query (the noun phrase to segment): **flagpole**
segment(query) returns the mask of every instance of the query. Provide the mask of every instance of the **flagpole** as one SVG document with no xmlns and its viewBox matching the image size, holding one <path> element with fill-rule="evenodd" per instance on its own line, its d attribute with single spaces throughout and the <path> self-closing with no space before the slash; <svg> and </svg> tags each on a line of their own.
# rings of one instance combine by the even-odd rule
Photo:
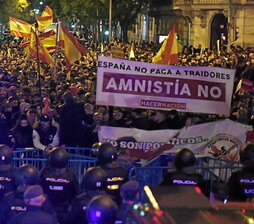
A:
<svg viewBox="0 0 254 224">
<path fill-rule="evenodd" d="M 59 27 L 60 23 L 59 25 L 59 20 L 57 20 L 56 31 L 56 42 L 55 44 L 56 48 L 54 54 L 54 61 L 53 74 L 54 80 L 56 80 L 57 68 L 56 69 L 57 61 L 57 56 L 56 58 L 58 50 L 59 33 Z"/>
<path fill-rule="evenodd" d="M 35 34 L 36 44 L 36 48 L 37 64 L 37 69 L 39 89 L 40 101 L 40 107 L 42 110 L 43 102 L 42 96 L 41 83 L 40 67 L 39 51 L 38 40 L 37 31 L 38 33 L 38 24 L 36 20 L 35 12 L 34 11 L 35 21 L 36 21 L 35 24 Z"/>
</svg>

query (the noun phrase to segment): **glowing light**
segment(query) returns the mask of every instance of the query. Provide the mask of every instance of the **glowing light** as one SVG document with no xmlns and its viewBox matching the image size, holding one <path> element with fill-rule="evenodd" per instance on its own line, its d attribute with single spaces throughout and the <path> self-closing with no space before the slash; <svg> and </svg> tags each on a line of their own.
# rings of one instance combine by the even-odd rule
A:
<svg viewBox="0 0 254 224">
<path fill-rule="evenodd" d="M 97 217 L 101 217 L 101 212 L 100 211 L 96 211 L 95 216 Z"/>
<path fill-rule="evenodd" d="M 145 212 L 143 211 L 141 211 L 140 214 L 140 216 L 145 216 Z"/>
<path fill-rule="evenodd" d="M 199 187 L 195 187 L 195 191 L 199 194 L 203 193 L 202 192 L 200 188 Z"/>
<path fill-rule="evenodd" d="M 135 204 L 133 207 L 134 210 L 137 210 L 139 206 L 137 205 L 139 204 Z"/>
<path fill-rule="evenodd" d="M 104 33 L 105 35 L 109 35 L 109 31 L 105 31 Z"/>
<path fill-rule="evenodd" d="M 254 224 L 254 219 L 252 218 L 247 218 L 248 224 Z"/>
<path fill-rule="evenodd" d="M 43 2 L 41 1 L 38 3 L 41 5 L 43 5 Z"/>
<path fill-rule="evenodd" d="M 144 186 L 144 190 L 146 193 L 154 209 L 159 210 L 160 210 L 159 206 L 152 192 L 148 186 Z"/>
</svg>

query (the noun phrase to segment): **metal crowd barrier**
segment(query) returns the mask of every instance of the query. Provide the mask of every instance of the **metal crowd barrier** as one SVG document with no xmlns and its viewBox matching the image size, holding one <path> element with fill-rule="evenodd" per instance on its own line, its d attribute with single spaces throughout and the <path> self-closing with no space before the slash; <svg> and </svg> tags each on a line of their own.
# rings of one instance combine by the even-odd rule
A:
<svg viewBox="0 0 254 224">
<path fill-rule="evenodd" d="M 208 157 L 198 158 L 197 166 L 195 168 L 198 173 L 202 174 L 204 180 L 206 185 L 205 188 L 206 192 L 209 192 L 213 184 L 219 182 L 226 183 L 231 175 L 231 173 L 241 168 L 241 164 L 238 162 L 236 162 Z M 163 178 L 167 171 L 173 170 L 175 168 L 172 166 L 156 166 L 151 165 L 140 167 L 132 167 L 129 173 L 129 179 L 135 180 L 139 181 L 142 185 L 157 186 L 160 184 Z"/>
<path fill-rule="evenodd" d="M 42 150 L 29 148 L 30 149 L 18 149 L 14 151 L 13 152 L 13 165 L 17 167 L 19 167 L 24 164 L 30 164 L 34 166 L 39 170 L 43 167 L 47 165 L 47 158 L 48 157 L 43 154 Z M 70 148 L 67 149 L 72 151 L 69 152 L 70 157 L 68 167 L 73 170 L 76 174 L 79 180 L 81 182 L 82 174 L 90 167 L 96 166 L 96 158 L 89 156 L 83 154 L 82 152 L 86 152 L 89 149 L 75 148 L 68 149 Z M 80 150 L 80 153 L 77 153 L 78 150 Z"/>
<path fill-rule="evenodd" d="M 92 156 L 91 149 L 89 148 L 71 147 L 65 147 L 66 150 L 69 154 L 71 159 L 72 158 L 77 158 L 88 159 L 95 158 Z M 21 152 L 24 155 L 28 155 L 28 157 L 34 157 L 38 158 L 43 157 L 43 151 L 38 149 L 32 148 L 18 148 L 14 151 L 14 157 L 19 156 Z"/>
</svg>

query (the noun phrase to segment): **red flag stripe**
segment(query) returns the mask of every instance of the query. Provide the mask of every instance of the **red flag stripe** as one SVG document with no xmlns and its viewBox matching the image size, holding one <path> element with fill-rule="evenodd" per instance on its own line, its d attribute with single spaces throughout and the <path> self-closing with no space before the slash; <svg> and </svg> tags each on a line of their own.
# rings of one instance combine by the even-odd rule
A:
<svg viewBox="0 0 254 224">
<path fill-rule="evenodd" d="M 61 23 L 61 27 L 65 35 L 69 36 L 68 37 L 79 51 L 81 54 L 81 55 L 85 55 L 87 52 L 84 48 L 76 39 Z"/>
</svg>

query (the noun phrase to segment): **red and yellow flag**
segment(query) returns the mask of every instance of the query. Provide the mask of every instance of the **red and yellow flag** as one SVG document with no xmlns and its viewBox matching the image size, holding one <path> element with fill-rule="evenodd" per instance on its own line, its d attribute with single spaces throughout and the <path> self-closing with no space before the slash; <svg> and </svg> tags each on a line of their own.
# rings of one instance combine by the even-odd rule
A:
<svg viewBox="0 0 254 224">
<path fill-rule="evenodd" d="M 56 35 L 55 31 L 51 30 L 50 31 L 43 33 L 39 35 L 39 40 L 40 38 L 41 42 L 48 51 L 51 52 L 55 51 L 56 47 Z"/>
<path fill-rule="evenodd" d="M 36 18 L 38 25 L 38 29 L 40 32 L 47 28 L 52 24 L 53 20 L 53 11 L 50 7 L 46 5 L 43 12 L 42 12 L 41 16 Z"/>
<path fill-rule="evenodd" d="M 31 30 L 31 35 L 30 39 L 29 52 L 31 56 L 37 58 L 39 57 L 39 60 L 52 66 L 54 65 L 54 62 L 52 57 L 47 50 L 43 45 L 41 42 L 40 38 L 37 36 L 34 30 Z M 38 49 L 38 53 L 37 54 L 37 49 Z M 38 48 L 37 47 L 38 44 Z"/>
<path fill-rule="evenodd" d="M 64 50 L 64 53 L 66 57 L 66 64 L 68 67 L 87 53 L 86 49 L 81 45 L 74 35 L 72 35 L 60 22 L 59 27 L 59 37 L 58 46 Z"/>
<path fill-rule="evenodd" d="M 55 31 L 51 30 L 50 31 L 43 33 L 39 35 L 38 36 L 43 46 L 50 52 L 54 52 L 56 48 L 56 35 Z M 26 52 L 29 51 L 29 47 L 30 43 L 31 42 L 27 41 L 20 44 L 19 47 L 24 49 Z"/>
<path fill-rule="evenodd" d="M 9 17 L 10 33 L 11 35 L 20 37 L 29 38 L 30 38 L 31 28 L 34 27 L 34 26 L 24 21 L 17 19 L 13 17 Z"/>
<path fill-rule="evenodd" d="M 178 45 L 176 29 L 176 24 L 174 24 L 171 29 L 166 40 L 164 41 L 162 46 L 156 55 L 153 59 L 152 62 L 156 64 L 164 64 L 173 65 L 178 63 Z"/>
</svg>

